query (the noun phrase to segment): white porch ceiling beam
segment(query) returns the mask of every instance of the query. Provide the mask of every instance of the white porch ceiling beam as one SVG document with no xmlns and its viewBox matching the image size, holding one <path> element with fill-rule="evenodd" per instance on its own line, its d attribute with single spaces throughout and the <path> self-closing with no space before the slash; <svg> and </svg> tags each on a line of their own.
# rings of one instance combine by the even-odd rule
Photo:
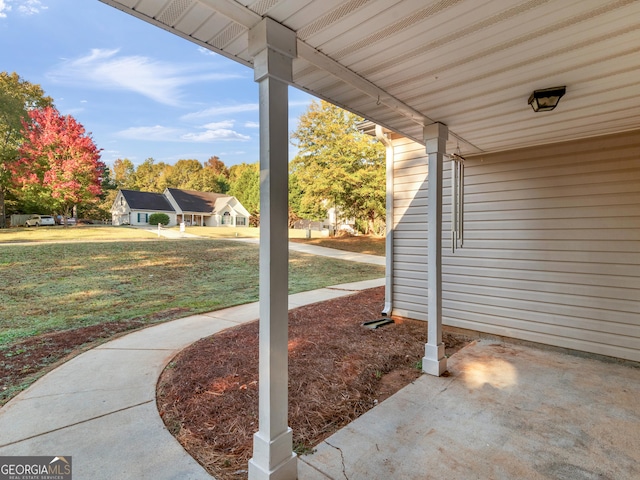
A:
<svg viewBox="0 0 640 480">
<path fill-rule="evenodd" d="M 299 39 L 297 40 L 298 56 L 308 62 L 338 78 L 367 95 L 377 100 L 377 102 L 395 110 L 404 116 L 421 126 L 425 126 L 436 122 L 435 121 L 400 101 L 384 90 L 365 79 Z"/>
<path fill-rule="evenodd" d="M 401 114 L 422 127 L 436 122 L 397 99 L 384 90 L 365 79 L 299 39 L 297 39 L 297 45 L 298 57 L 329 73 L 376 100 L 379 104 L 383 104 Z M 201 3 L 215 10 L 226 17 L 250 30 L 262 20 L 261 16 L 248 8 L 232 0 L 197 0 Z"/>
<path fill-rule="evenodd" d="M 254 12 L 248 8 L 240 4 L 233 0 L 197 0 L 202 4 L 209 7 L 226 17 L 250 30 L 262 20 L 262 16 Z"/>
</svg>

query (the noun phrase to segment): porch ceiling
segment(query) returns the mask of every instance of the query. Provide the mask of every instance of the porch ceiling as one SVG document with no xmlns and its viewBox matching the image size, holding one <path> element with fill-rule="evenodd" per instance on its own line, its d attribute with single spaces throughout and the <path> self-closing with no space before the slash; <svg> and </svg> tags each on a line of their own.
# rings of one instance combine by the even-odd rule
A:
<svg viewBox="0 0 640 480">
<path fill-rule="evenodd" d="M 499 151 L 640 128 L 640 3 L 636 0 L 336 0 L 100 0 L 250 67 L 253 61 L 248 52 L 248 30 L 267 16 L 297 32 L 299 57 L 294 61 L 294 85 L 421 143 L 423 126 L 437 121 L 448 124 L 451 136 L 448 147 L 451 152 L 458 144 L 463 154 Z M 563 85 L 568 89 L 555 111 L 535 113 L 526 103 L 532 90 Z"/>
</svg>

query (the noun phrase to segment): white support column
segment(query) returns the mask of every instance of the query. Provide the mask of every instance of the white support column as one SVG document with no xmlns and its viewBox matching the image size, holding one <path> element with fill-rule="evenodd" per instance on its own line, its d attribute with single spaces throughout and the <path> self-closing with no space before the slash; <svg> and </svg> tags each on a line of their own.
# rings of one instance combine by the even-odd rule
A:
<svg viewBox="0 0 640 480">
<path fill-rule="evenodd" d="M 448 135 L 448 129 L 446 125 L 439 123 L 435 123 L 424 128 L 424 136 L 428 158 L 428 338 L 422 363 L 423 371 L 431 375 L 440 376 L 446 371 L 447 365 L 442 338 L 442 229 L 443 163 Z"/>
<path fill-rule="evenodd" d="M 249 32 L 249 51 L 254 59 L 254 78 L 259 84 L 260 160 L 260 263 L 259 286 L 260 303 L 259 354 L 259 431 L 254 434 L 253 456 L 249 463 L 249 480 L 293 480 L 297 478 L 297 458 L 292 448 L 292 431 L 288 426 L 288 141 L 288 84 L 292 79 L 292 61 L 296 54 L 296 33 L 266 17 Z"/>
</svg>

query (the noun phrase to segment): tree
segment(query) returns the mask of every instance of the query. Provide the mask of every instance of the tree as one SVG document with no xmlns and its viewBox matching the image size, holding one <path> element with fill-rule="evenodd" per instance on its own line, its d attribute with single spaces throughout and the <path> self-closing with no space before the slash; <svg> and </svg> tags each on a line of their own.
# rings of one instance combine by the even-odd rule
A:
<svg viewBox="0 0 640 480">
<path fill-rule="evenodd" d="M 0 72 L 0 228 L 5 228 L 5 202 L 6 196 L 12 184 L 11 177 L 8 165 L 16 160 L 18 156 L 18 149 L 23 140 L 22 135 L 22 121 L 29 119 L 28 112 L 35 108 L 42 108 L 53 105 L 53 99 L 45 95 L 41 87 L 21 79 L 17 73 Z"/>
<path fill-rule="evenodd" d="M 335 206 L 342 216 L 353 217 L 365 226 L 365 233 L 374 233 L 376 220 L 385 218 L 385 156 L 384 147 L 374 138 L 359 131 L 357 126 L 361 118 L 327 102 L 312 102 L 309 108 L 300 118 L 298 127 L 292 135 L 293 142 L 299 148 L 299 153 L 290 164 L 291 174 L 296 175 L 297 187 L 300 191 L 297 213 L 300 217 L 315 220 L 321 220 L 327 217 L 327 208 Z"/>
<path fill-rule="evenodd" d="M 194 159 L 187 159 L 183 160 L 178 160 L 171 168 L 167 169 L 166 178 L 166 187 L 185 189 L 188 190 L 201 190 L 202 186 L 202 181 L 201 183 L 203 167 L 199 161 Z"/>
<path fill-rule="evenodd" d="M 252 224 L 256 225 L 260 209 L 260 179 L 259 162 L 252 164 L 248 164 L 244 163 L 230 167 L 229 173 L 230 175 L 230 184 L 229 195 L 235 196 L 242 205 L 249 211 L 253 218 Z"/>
<path fill-rule="evenodd" d="M 112 177 L 114 182 L 118 189 L 132 189 L 135 184 L 135 167 L 131 160 L 126 158 L 124 159 L 119 159 L 115 160 L 112 170 Z"/>
<path fill-rule="evenodd" d="M 52 106 L 42 109 L 31 110 L 29 114 L 30 122 L 23 121 L 23 136 L 25 140 L 19 149 L 19 159 L 9 164 L 15 186 L 20 189 L 23 196 L 67 217 L 71 214 L 72 208 L 78 205 L 96 202 L 101 194 L 101 186 L 102 176 L 105 166 L 100 160 L 99 150 L 82 125 L 69 115 L 63 116 Z"/>
<path fill-rule="evenodd" d="M 163 162 L 160 162 L 156 164 L 154 158 L 147 158 L 142 164 L 138 166 L 135 172 L 132 184 L 132 189 L 137 190 L 151 192 L 162 193 L 168 185 L 166 179 L 167 176 L 171 167 Z"/>
<path fill-rule="evenodd" d="M 220 159 L 220 158 L 216 156 L 212 156 L 205 162 L 204 167 L 206 169 L 210 169 L 214 174 L 222 176 L 228 179 L 229 177 L 229 170 L 226 166 Z"/>
</svg>

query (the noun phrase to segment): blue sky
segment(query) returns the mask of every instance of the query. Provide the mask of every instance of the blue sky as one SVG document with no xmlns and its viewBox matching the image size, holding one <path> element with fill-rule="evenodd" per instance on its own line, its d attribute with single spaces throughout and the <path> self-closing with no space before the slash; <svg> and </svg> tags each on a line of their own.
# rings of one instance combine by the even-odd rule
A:
<svg viewBox="0 0 640 480">
<path fill-rule="evenodd" d="M 171 164 L 180 159 L 196 159 L 203 162 L 215 154 L 228 166 L 244 162 L 253 163 L 259 160 L 258 117 L 258 90 L 252 70 L 95 0 L 0 0 L 0 71 L 16 72 L 27 81 L 40 84 L 62 114 L 72 114 L 91 134 L 97 146 L 102 149 L 102 160 L 110 165 L 118 158 L 128 158 L 137 165 L 149 158 Z M 290 87 L 290 131 L 296 128 L 298 118 L 314 98 Z"/>
</svg>

